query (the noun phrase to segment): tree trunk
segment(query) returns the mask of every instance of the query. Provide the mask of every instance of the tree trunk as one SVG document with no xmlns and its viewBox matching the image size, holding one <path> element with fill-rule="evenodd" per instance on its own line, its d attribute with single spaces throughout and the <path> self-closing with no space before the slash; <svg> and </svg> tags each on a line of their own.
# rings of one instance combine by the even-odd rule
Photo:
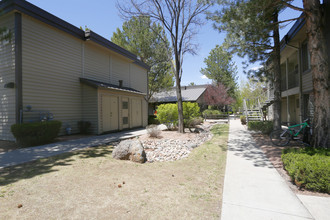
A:
<svg viewBox="0 0 330 220">
<path fill-rule="evenodd" d="M 177 95 L 178 113 L 178 130 L 180 133 L 184 133 L 184 127 L 183 110 L 182 102 L 181 85 L 181 81 L 179 77 L 179 73 L 180 69 L 178 66 L 176 69 L 177 72 L 175 78 L 176 76 L 176 91 Z"/>
<path fill-rule="evenodd" d="M 281 127 L 281 78 L 280 57 L 280 46 L 279 33 L 279 29 L 278 25 L 274 25 L 273 33 L 274 47 L 272 58 L 273 60 L 273 70 L 274 76 L 273 80 L 274 90 L 274 101 L 273 105 L 274 109 L 274 129 L 280 129 Z M 274 15 L 273 22 L 276 23 L 278 22 L 278 15 L 277 11 Z"/>
<path fill-rule="evenodd" d="M 313 129 L 312 144 L 313 147 L 319 147 L 330 148 L 330 106 L 329 85 L 330 87 L 329 78 L 329 71 L 327 49 L 325 31 L 324 15 L 319 0 L 303 0 L 303 3 L 306 15 L 306 26 L 308 38 L 308 44 L 311 60 L 311 68 L 313 83 L 314 105 Z"/>
</svg>

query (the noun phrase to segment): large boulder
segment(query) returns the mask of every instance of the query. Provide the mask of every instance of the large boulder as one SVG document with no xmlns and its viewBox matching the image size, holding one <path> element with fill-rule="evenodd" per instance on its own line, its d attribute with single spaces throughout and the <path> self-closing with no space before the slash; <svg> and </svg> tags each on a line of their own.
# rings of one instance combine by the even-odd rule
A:
<svg viewBox="0 0 330 220">
<path fill-rule="evenodd" d="M 130 160 L 134 162 L 143 163 L 146 161 L 146 155 L 142 144 L 139 140 L 135 139 L 136 140 L 125 140 L 120 142 L 115 148 L 112 154 L 113 158 L 123 160 Z"/>
</svg>

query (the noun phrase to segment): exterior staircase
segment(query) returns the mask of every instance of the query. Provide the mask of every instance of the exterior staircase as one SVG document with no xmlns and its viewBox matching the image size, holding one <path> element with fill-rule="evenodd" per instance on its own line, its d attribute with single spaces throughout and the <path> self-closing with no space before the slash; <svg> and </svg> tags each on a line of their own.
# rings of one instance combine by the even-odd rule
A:
<svg viewBox="0 0 330 220">
<path fill-rule="evenodd" d="M 246 117 L 247 124 L 250 121 L 263 121 L 264 119 L 263 112 L 258 98 L 257 102 L 257 106 L 252 106 L 248 105 L 248 100 L 244 99 L 243 102 L 244 110 L 244 114 Z"/>
</svg>

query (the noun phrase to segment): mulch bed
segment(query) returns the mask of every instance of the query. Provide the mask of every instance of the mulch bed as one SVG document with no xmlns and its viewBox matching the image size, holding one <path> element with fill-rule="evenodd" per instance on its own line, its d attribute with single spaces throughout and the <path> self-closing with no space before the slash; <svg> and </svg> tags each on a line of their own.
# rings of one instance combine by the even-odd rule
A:
<svg viewBox="0 0 330 220">
<path fill-rule="evenodd" d="M 289 146 L 284 147 L 280 147 L 272 145 L 272 144 L 268 136 L 269 135 L 265 135 L 258 133 L 253 133 L 251 134 L 255 141 L 257 145 L 258 146 L 262 149 L 265 154 L 269 159 L 277 170 L 278 172 L 283 178 L 294 193 L 299 194 L 308 195 L 319 196 L 330 197 L 330 195 L 329 194 L 313 192 L 298 187 L 292 182 L 290 177 L 287 172 L 283 167 L 283 164 L 281 158 L 282 150 L 289 147 L 290 148 L 297 148 L 302 147 L 302 145 L 294 141 L 290 142 Z"/>
</svg>

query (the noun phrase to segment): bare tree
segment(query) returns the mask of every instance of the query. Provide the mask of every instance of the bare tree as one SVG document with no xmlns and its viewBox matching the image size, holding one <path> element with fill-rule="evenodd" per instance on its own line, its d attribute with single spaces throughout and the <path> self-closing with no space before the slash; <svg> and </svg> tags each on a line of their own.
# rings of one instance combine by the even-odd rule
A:
<svg viewBox="0 0 330 220">
<path fill-rule="evenodd" d="M 117 7 L 124 18 L 129 19 L 135 16 L 147 16 L 161 24 L 166 31 L 171 41 L 172 50 L 167 51 L 173 51 L 173 54 L 168 54 L 169 60 L 174 60 L 174 64 L 172 61 L 172 69 L 175 74 L 176 84 L 176 89 L 178 104 L 179 122 L 178 126 L 180 134 L 184 132 L 183 109 L 182 105 L 181 84 L 183 58 L 186 53 L 196 54 L 196 47 L 197 45 L 192 42 L 194 36 L 197 32 L 196 27 L 202 25 L 202 21 L 199 17 L 199 15 L 205 12 L 210 5 L 210 1 L 192 0 L 129 0 L 127 1 L 117 1 Z"/>
</svg>

